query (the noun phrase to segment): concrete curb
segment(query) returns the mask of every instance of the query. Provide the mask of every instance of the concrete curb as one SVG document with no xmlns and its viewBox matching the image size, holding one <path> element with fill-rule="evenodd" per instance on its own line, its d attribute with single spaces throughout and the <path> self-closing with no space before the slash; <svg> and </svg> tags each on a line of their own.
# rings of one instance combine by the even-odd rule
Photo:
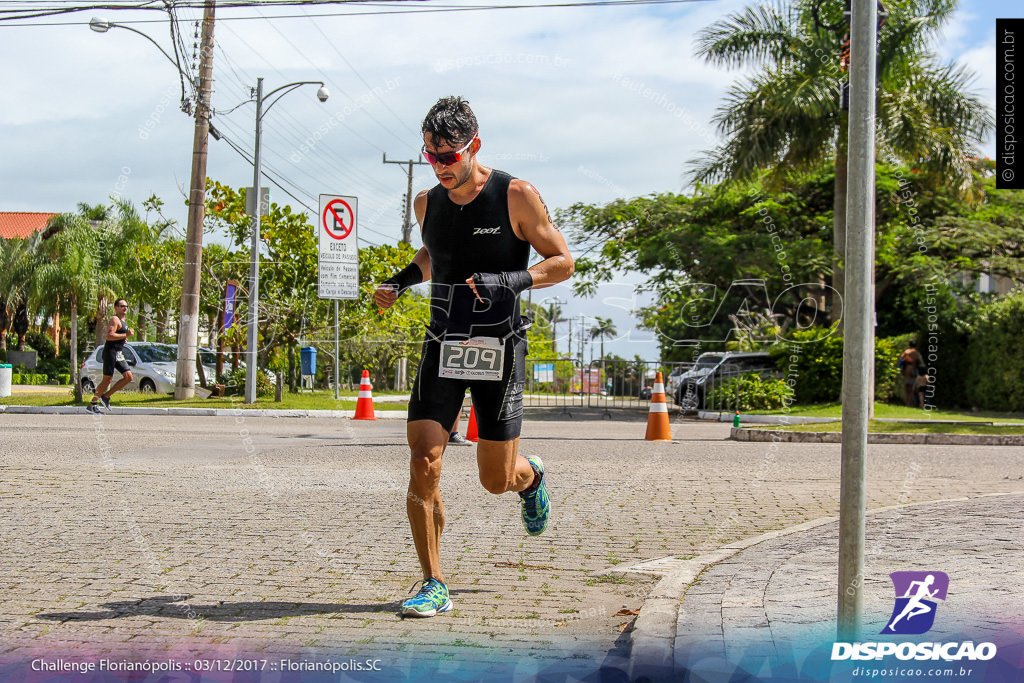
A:
<svg viewBox="0 0 1024 683">
<path fill-rule="evenodd" d="M 240 408 L 228 409 L 214 408 L 160 407 L 113 407 L 108 415 L 162 415 L 185 416 L 241 417 L 306 418 L 354 418 L 355 410 L 306 410 L 244 409 Z M 0 413 L 25 414 L 89 415 L 83 406 L 34 406 L 0 405 Z M 407 411 L 389 410 L 375 412 L 376 420 L 406 420 L 408 416 Z"/>
<path fill-rule="evenodd" d="M 674 665 L 674 654 L 679 605 L 688 588 L 704 570 L 735 555 L 745 549 L 766 541 L 838 521 L 838 517 L 825 517 L 785 529 L 770 532 L 731 543 L 720 549 L 687 560 L 679 567 L 669 572 L 654 588 L 644 603 L 633 626 L 630 660 L 630 681 L 635 679 L 651 670 L 671 672 Z M 627 571 L 627 567 L 614 571 Z"/>
<path fill-rule="evenodd" d="M 981 435 L 965 434 L 868 433 L 868 443 L 880 444 L 973 445 L 1002 446 L 1024 446 L 1024 434 Z M 731 428 L 729 438 L 736 441 L 753 442 L 820 443 L 841 443 L 841 432 L 804 432 L 743 428 Z"/>
<path fill-rule="evenodd" d="M 842 418 L 798 416 L 777 415 L 741 414 L 741 422 L 751 424 L 770 424 L 774 425 L 797 424 L 819 424 L 837 422 Z M 713 411 L 698 411 L 698 418 L 702 420 L 711 420 L 721 422 L 733 422 L 735 412 Z"/>
<path fill-rule="evenodd" d="M 839 517 L 824 517 L 787 528 L 736 541 L 717 550 L 684 561 L 658 582 L 641 608 L 633 627 L 629 669 L 630 681 L 655 671 L 672 675 L 675 665 L 675 646 L 680 605 L 690 585 L 708 568 L 730 558 L 744 550 L 767 541 L 838 522 Z M 871 515 L 926 505 L 966 501 L 976 498 L 1020 495 L 1022 492 L 989 493 L 969 498 L 954 498 L 883 507 L 867 511 Z M 616 572 L 631 569 L 625 567 L 611 570 Z"/>
</svg>

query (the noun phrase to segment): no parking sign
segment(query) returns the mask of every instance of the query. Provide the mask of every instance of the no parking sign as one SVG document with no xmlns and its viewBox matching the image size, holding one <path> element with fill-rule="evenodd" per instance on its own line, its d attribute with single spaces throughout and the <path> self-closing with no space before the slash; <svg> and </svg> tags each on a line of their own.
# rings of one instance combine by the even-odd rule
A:
<svg viewBox="0 0 1024 683">
<path fill-rule="evenodd" d="M 319 198 L 318 243 L 318 297 L 324 299 L 357 299 L 359 279 L 357 233 L 357 197 L 326 195 L 321 194 Z"/>
</svg>

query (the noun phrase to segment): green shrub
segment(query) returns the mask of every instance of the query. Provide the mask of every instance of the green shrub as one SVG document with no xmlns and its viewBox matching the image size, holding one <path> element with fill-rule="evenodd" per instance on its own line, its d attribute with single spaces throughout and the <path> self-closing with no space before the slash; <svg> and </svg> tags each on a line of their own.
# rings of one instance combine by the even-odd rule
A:
<svg viewBox="0 0 1024 683">
<path fill-rule="evenodd" d="M 949 339 L 942 339 L 937 343 L 943 347 L 936 354 L 966 356 L 969 361 L 966 369 L 965 392 L 969 406 L 996 411 L 1024 411 L 1024 328 L 1024 290 L 1018 289 L 1006 297 L 976 309 L 971 334 L 967 335 L 967 348 L 949 348 Z M 937 386 L 947 379 L 939 373 L 936 377 Z"/>
<path fill-rule="evenodd" d="M 914 333 L 895 337 L 875 339 L 875 401 L 903 403 L 903 381 L 898 366 L 898 357 L 914 337 Z"/>
<path fill-rule="evenodd" d="M 784 380 L 762 379 L 757 373 L 748 373 L 721 383 L 708 392 L 705 403 L 709 407 L 721 409 L 737 409 L 741 411 L 758 410 L 778 410 L 783 408 L 788 401 L 792 401 L 793 392 Z"/>
<path fill-rule="evenodd" d="M 52 377 L 61 374 L 70 374 L 70 363 L 68 359 L 48 358 L 39 361 L 35 372 L 42 373 Z"/>
<path fill-rule="evenodd" d="M 63 385 L 67 385 L 71 384 L 71 374 L 58 374 L 54 376 L 54 377 L 58 384 Z"/>
<path fill-rule="evenodd" d="M 39 361 L 55 359 L 57 352 L 57 348 L 53 341 L 47 334 L 33 330 L 26 333 L 26 344 L 37 352 Z"/>
<path fill-rule="evenodd" d="M 795 402 L 801 404 L 832 403 L 840 401 L 843 376 L 843 357 L 844 339 L 836 334 L 826 337 L 826 328 L 810 328 L 791 332 L 787 335 L 792 341 L 773 345 L 769 350 L 776 363 L 783 372 L 788 383 L 793 387 Z M 897 387 L 897 357 L 906 346 L 905 341 L 914 335 L 900 337 L 876 339 L 874 343 L 874 362 L 875 400 L 889 400 L 896 394 L 902 402 L 902 383 Z"/>
<path fill-rule="evenodd" d="M 769 350 L 771 355 L 793 388 L 795 401 L 802 404 L 835 402 L 839 400 L 842 385 L 843 341 L 836 333 L 827 337 L 825 328 L 810 328 L 805 330 L 790 331 L 787 336 L 792 341 L 774 345 Z"/>
<path fill-rule="evenodd" d="M 18 373 L 14 372 L 13 374 L 12 372 L 12 385 L 18 385 L 22 384 L 21 375 L 22 374 Z"/>
<path fill-rule="evenodd" d="M 237 370 L 229 371 L 225 374 L 223 378 L 226 389 L 225 391 L 226 395 L 242 395 L 245 393 L 246 373 L 246 368 L 240 366 Z M 256 392 L 257 396 L 266 396 L 273 395 L 275 387 L 265 372 L 258 372 L 256 380 Z"/>
</svg>

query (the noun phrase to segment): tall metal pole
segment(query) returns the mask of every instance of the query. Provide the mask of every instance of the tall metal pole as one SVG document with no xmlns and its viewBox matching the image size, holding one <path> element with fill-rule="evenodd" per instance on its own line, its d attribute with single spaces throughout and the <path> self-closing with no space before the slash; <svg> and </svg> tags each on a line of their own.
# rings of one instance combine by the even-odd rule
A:
<svg viewBox="0 0 1024 683">
<path fill-rule="evenodd" d="M 262 212 L 260 179 L 261 181 L 261 129 L 263 98 L 263 78 L 258 78 L 256 93 L 256 114 L 253 191 L 256 195 L 249 205 L 254 207 L 252 220 L 250 279 L 248 306 L 248 323 L 245 398 L 245 403 L 254 403 L 256 399 L 257 351 L 258 336 L 257 332 L 259 299 L 259 249 L 260 219 Z"/>
<path fill-rule="evenodd" d="M 334 369 L 334 376 L 335 400 L 339 400 L 339 361 L 340 355 L 339 332 L 340 321 L 339 312 L 339 304 L 337 299 L 334 300 L 335 324 L 335 346 Z"/>
<path fill-rule="evenodd" d="M 206 0 L 202 27 L 199 95 L 196 108 L 191 179 L 186 235 L 185 252 L 178 332 L 178 354 L 175 385 L 175 399 L 192 399 L 196 393 L 194 385 L 198 335 L 203 226 L 205 215 L 205 193 L 210 106 L 212 87 L 212 64 L 214 44 L 214 26 L 215 0 Z"/>
<path fill-rule="evenodd" d="M 876 35 L 877 13 L 876 0 L 853 0 L 851 36 L 851 104 L 849 122 L 848 196 L 847 209 L 844 364 L 840 507 L 840 532 L 837 633 L 839 640 L 856 640 L 859 635 L 863 612 L 865 513 L 865 489 L 871 370 L 873 359 L 873 295 L 872 291 L 874 194 L 876 63 Z"/>
</svg>

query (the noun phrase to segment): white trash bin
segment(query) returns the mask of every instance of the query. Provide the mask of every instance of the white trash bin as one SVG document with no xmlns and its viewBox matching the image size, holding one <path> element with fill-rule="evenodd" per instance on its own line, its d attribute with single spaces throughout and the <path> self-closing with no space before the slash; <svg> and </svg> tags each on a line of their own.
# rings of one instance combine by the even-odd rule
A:
<svg viewBox="0 0 1024 683">
<path fill-rule="evenodd" d="M 11 397 L 12 375 L 12 365 L 8 364 L 0 364 L 0 397 Z"/>
</svg>

